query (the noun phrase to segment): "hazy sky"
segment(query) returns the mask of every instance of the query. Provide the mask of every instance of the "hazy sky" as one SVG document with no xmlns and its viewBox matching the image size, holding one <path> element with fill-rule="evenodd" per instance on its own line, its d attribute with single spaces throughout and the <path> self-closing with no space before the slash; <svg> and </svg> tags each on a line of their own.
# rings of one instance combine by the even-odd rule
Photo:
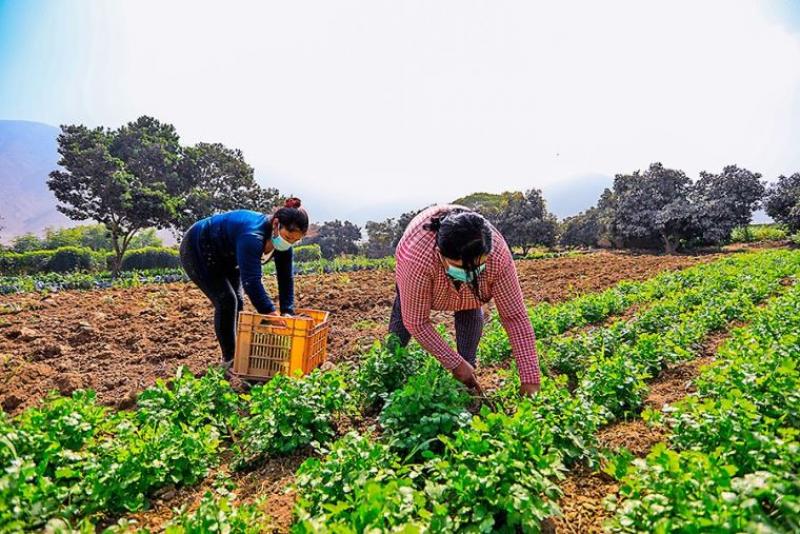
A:
<svg viewBox="0 0 800 534">
<path fill-rule="evenodd" d="M 33 120 L 55 125 L 74 122 L 115 127 L 145 113 L 174 124 L 185 142 L 217 141 L 243 150 L 261 182 L 306 197 L 319 216 L 394 212 L 398 207 L 450 200 L 467 192 L 551 187 L 583 175 L 630 172 L 657 160 L 695 175 L 733 162 L 761 172 L 768 178 L 800 170 L 800 4 L 796 0 L 583 1 L 297 1 L 269 2 L 0 0 L 0 118 Z"/>
</svg>

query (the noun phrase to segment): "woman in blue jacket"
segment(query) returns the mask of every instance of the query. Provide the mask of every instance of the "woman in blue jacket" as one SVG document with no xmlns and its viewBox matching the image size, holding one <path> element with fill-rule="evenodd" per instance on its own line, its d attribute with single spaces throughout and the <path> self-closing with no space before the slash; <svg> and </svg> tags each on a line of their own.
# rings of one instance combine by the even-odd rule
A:
<svg viewBox="0 0 800 534">
<path fill-rule="evenodd" d="M 215 309 L 214 322 L 216 335 L 221 347 L 223 361 L 229 364 L 234 358 L 237 317 L 244 305 L 242 288 L 260 314 L 278 315 L 278 311 L 262 285 L 262 263 L 274 259 L 278 283 L 280 312 L 285 315 L 294 314 L 293 247 L 307 234 L 309 223 L 308 215 L 297 198 L 291 198 L 271 216 L 248 210 L 238 210 L 215 215 L 196 222 L 186 233 L 181 243 L 180 256 L 183 267 L 189 277 L 211 301 Z"/>
</svg>

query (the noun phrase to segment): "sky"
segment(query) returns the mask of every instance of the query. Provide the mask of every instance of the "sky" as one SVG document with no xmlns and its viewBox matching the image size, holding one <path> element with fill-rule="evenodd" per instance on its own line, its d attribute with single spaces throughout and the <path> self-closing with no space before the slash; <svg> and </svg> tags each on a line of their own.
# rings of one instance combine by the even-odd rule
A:
<svg viewBox="0 0 800 534">
<path fill-rule="evenodd" d="M 585 1 L 397 0 L 290 1 L 0 0 L 0 119 L 21 119 L 53 124 L 78 123 L 116 127 L 145 113 L 174 124 L 185 143 L 220 142 L 243 150 L 260 183 L 303 197 L 315 218 L 342 217 L 360 222 L 430 203 L 448 201 L 470 192 L 583 187 L 587 176 L 607 177 L 645 168 L 655 160 L 694 176 L 736 162 L 769 178 L 800 171 L 800 0 Z"/>
</svg>

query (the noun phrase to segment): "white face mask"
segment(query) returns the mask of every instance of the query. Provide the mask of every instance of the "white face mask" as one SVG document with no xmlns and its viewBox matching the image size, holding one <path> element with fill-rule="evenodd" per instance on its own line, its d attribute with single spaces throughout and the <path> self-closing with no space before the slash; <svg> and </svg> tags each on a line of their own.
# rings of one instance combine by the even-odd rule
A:
<svg viewBox="0 0 800 534">
<path fill-rule="evenodd" d="M 281 236 L 280 231 L 280 226 L 278 226 L 277 234 L 271 238 L 275 250 L 280 251 L 286 251 L 292 248 L 297 243 L 291 243 L 286 240 Z"/>
</svg>

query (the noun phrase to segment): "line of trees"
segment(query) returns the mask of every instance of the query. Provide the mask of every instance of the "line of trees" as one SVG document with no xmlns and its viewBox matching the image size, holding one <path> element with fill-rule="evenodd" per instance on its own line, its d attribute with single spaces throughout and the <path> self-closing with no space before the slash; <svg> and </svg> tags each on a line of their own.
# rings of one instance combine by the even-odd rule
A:
<svg viewBox="0 0 800 534">
<path fill-rule="evenodd" d="M 525 255 L 535 246 L 598 247 L 659 249 L 671 253 L 683 247 L 719 245 L 729 242 L 734 229 L 747 227 L 755 211 L 763 206 L 769 216 L 792 233 L 800 231 L 800 173 L 779 177 L 776 183 L 768 186 L 759 174 L 735 165 L 725 166 L 720 173 L 702 172 L 695 183 L 683 171 L 666 167 L 656 161 L 644 171 L 616 175 L 613 187 L 602 193 L 596 205 L 581 213 L 560 222 L 548 211 L 541 190 L 533 189 L 526 192 L 476 193 L 453 201 L 479 211 L 496 226 L 511 246 L 522 250 Z M 362 248 L 369 257 L 381 257 L 392 254 L 407 224 L 420 211 L 415 211 L 380 222 L 369 221 L 366 225 L 368 240 Z"/>
<path fill-rule="evenodd" d="M 53 250 L 64 247 L 77 247 L 86 248 L 96 251 L 107 251 L 114 250 L 109 230 L 102 224 L 88 224 L 65 228 L 46 228 L 43 236 L 41 237 L 33 233 L 27 233 L 17 236 L 12 240 L 8 250 L 12 252 L 22 253 L 41 250 Z M 135 249 L 147 247 L 163 247 L 163 241 L 156 233 L 155 228 L 147 228 L 137 233 L 130 242 L 129 248 Z"/>
<path fill-rule="evenodd" d="M 75 220 L 92 220 L 99 224 L 82 231 L 80 246 L 95 248 L 109 246 L 115 253 L 114 271 L 118 271 L 126 250 L 138 240 L 153 236 L 154 229 L 170 229 L 179 236 L 195 221 L 218 212 L 236 209 L 250 209 L 269 212 L 284 199 L 276 188 L 262 188 L 254 179 L 254 169 L 245 161 L 242 152 L 214 142 L 183 146 L 174 126 L 145 116 L 116 129 L 63 125 L 58 140 L 60 169 L 51 172 L 47 184 L 59 201 L 58 210 Z M 616 175 L 613 187 L 605 190 L 594 207 L 561 222 L 548 210 L 540 189 L 499 194 L 477 193 L 454 201 L 483 213 L 503 234 L 510 245 L 526 253 L 533 246 L 600 246 L 662 248 L 669 253 L 685 246 L 725 243 L 734 229 L 749 224 L 754 211 L 763 205 L 769 215 L 792 232 L 800 230 L 800 173 L 782 177 L 768 188 L 759 174 L 734 165 L 726 166 L 719 174 L 703 172 L 695 183 L 682 171 L 654 163 L 644 171 Z M 410 211 L 396 218 L 367 222 L 363 229 L 349 221 L 334 220 L 313 227 L 305 243 L 318 245 L 323 256 L 329 259 L 344 254 L 364 254 L 372 258 L 392 255 L 403 232 L 418 211 Z M 46 235 L 43 241 L 35 236 L 23 236 L 15 241 L 14 249 L 22 252 L 30 247 L 49 248 L 42 243 L 73 242 L 79 238 L 65 230 Z"/>
<path fill-rule="evenodd" d="M 724 244 L 729 241 L 734 229 L 748 225 L 755 210 L 763 206 L 770 217 L 793 233 L 800 229 L 800 172 L 788 177 L 780 176 L 777 182 L 767 187 L 761 175 L 735 165 L 725 166 L 720 173 L 701 172 L 698 180 L 694 182 L 681 170 L 667 168 L 660 163 L 653 163 L 643 172 L 616 175 L 613 188 L 605 190 L 595 206 L 563 222 L 560 240 L 561 246 L 605 246 L 662 249 L 669 253 L 683 247 Z"/>
</svg>

